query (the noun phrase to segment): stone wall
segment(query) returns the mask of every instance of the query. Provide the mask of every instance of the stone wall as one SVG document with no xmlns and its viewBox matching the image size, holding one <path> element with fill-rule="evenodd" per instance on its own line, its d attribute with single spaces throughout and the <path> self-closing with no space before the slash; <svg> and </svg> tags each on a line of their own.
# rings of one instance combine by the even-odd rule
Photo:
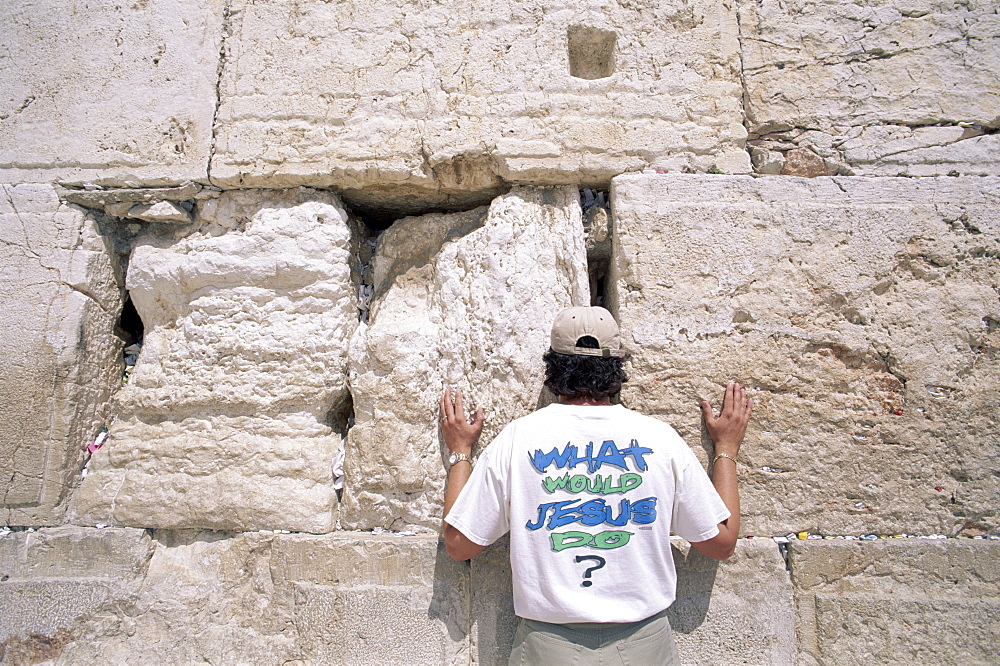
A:
<svg viewBox="0 0 1000 666">
<path fill-rule="evenodd" d="M 604 303 L 621 321 L 631 374 L 621 402 L 673 423 L 705 463 L 709 452 L 697 405 L 735 378 L 748 385 L 758 406 L 739 466 L 745 533 L 732 560 L 716 564 L 674 541 L 680 584 L 670 616 L 683 663 L 992 663 L 997 639 L 1000 386 L 1000 14 L 985 2 L 652 2 L 645 0 L 481 3 L 147 0 L 131 4 L 88 2 L 55 12 L 27 0 L 0 6 L 0 292 L 5 360 L 0 381 L 0 655 L 2 663 L 506 663 L 514 630 L 507 546 L 503 539 L 468 565 L 448 559 L 437 535 L 445 473 L 435 405 L 443 387 L 461 388 L 488 415 L 483 445 L 507 422 L 548 402 L 539 365 L 553 314 L 569 304 Z"/>
</svg>

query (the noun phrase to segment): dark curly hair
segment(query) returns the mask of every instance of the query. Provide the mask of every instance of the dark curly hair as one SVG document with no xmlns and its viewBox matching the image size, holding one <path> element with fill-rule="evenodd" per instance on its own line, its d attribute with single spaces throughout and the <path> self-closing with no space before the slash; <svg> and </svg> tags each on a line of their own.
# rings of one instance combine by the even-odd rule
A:
<svg viewBox="0 0 1000 666">
<path fill-rule="evenodd" d="M 602 399 L 617 394 L 628 378 L 623 368 L 625 358 L 561 354 L 550 349 L 542 356 L 546 367 L 544 384 L 554 395 L 572 398 L 587 397 L 594 399 Z M 598 348 L 597 340 L 590 336 L 585 336 L 576 343 L 578 347 Z"/>
</svg>

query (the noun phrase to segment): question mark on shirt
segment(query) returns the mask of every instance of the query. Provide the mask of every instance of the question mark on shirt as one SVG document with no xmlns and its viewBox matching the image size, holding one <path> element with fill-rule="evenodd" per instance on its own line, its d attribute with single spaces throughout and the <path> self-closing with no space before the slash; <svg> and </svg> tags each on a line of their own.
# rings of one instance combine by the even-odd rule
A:
<svg viewBox="0 0 1000 666">
<path fill-rule="evenodd" d="M 588 567 L 584 573 L 584 581 L 580 584 L 584 587 L 588 587 L 593 584 L 591 580 L 585 580 L 591 578 L 593 572 L 605 566 L 606 565 L 606 561 L 603 557 L 590 555 L 584 556 L 576 556 L 575 561 L 578 563 L 585 560 L 592 560 L 598 562 L 593 566 Z"/>
</svg>

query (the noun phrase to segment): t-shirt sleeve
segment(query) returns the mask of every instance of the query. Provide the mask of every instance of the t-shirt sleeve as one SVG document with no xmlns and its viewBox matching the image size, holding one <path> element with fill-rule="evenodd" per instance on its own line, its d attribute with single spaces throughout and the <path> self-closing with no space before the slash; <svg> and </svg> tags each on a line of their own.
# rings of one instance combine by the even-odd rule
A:
<svg viewBox="0 0 1000 666">
<path fill-rule="evenodd" d="M 678 462 L 677 480 L 672 517 L 672 531 L 690 542 L 698 542 L 706 540 L 718 535 L 718 524 L 730 517 L 730 513 L 699 462 L 690 450 L 686 449 L 687 453 Z"/>
<path fill-rule="evenodd" d="M 456 528 L 470 540 L 478 545 L 485 546 L 492 543 L 509 531 L 509 500 L 507 490 L 507 473 L 500 459 L 504 453 L 503 443 L 498 436 L 480 456 L 469 480 L 463 489 L 445 520 L 449 524 Z"/>
</svg>

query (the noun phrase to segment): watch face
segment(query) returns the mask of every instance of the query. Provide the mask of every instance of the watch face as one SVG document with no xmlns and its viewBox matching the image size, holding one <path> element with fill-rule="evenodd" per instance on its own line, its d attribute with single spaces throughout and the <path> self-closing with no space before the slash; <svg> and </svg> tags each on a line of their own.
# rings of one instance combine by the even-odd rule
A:
<svg viewBox="0 0 1000 666">
<path fill-rule="evenodd" d="M 449 464 L 454 465 L 458 460 L 458 454 L 453 452 L 449 458 Z"/>
</svg>

